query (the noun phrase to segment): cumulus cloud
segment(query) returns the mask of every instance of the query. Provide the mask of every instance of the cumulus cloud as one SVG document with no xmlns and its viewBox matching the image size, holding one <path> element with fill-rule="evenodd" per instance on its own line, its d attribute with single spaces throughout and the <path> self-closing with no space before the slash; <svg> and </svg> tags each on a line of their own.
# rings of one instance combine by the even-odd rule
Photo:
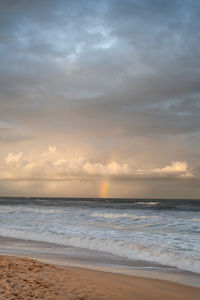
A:
<svg viewBox="0 0 200 300">
<path fill-rule="evenodd" d="M 188 166 L 186 162 L 176 161 L 174 162 L 172 162 L 172 164 L 168 166 L 162 168 L 158 168 L 153 170 L 155 173 L 159 173 L 163 174 L 170 173 L 182 173 L 187 171 L 187 168 Z"/>
<path fill-rule="evenodd" d="M 148 174 L 152 176 L 155 175 L 162 176 L 170 176 L 175 177 L 173 176 L 180 177 L 194 177 L 194 175 L 188 170 L 188 166 L 187 162 L 183 161 L 173 161 L 170 165 L 160 168 L 156 168 L 149 170 L 138 170 L 138 173 L 142 175 L 144 174 Z"/>
<path fill-rule="evenodd" d="M 57 151 L 56 147 L 50 146 L 49 147 L 48 151 L 42 153 L 36 156 L 31 155 L 27 156 L 22 153 L 9 153 L 4 159 L 1 164 L 0 171 L 0 179 L 3 180 L 9 179 L 10 180 L 36 180 L 40 181 L 47 180 L 70 180 L 73 178 L 76 180 L 82 177 L 87 178 L 106 177 L 113 180 L 118 177 L 122 179 L 128 177 L 133 180 L 137 178 L 147 178 L 152 179 L 160 177 L 174 178 L 193 177 L 196 176 L 189 172 L 187 163 L 179 161 L 173 162 L 171 165 L 160 168 L 148 169 L 135 169 L 126 163 L 121 163 L 113 161 L 105 165 L 98 162 L 92 163 L 83 157 L 69 158 L 64 154 Z"/>
<path fill-rule="evenodd" d="M 116 162 L 112 162 L 107 165 L 106 166 L 100 163 L 90 164 L 92 163 L 86 163 L 83 168 L 83 171 L 89 174 L 94 175 L 98 174 L 99 175 L 116 175 L 129 174 L 131 170 L 129 166 L 126 164 L 121 165 Z"/>
<path fill-rule="evenodd" d="M 21 152 L 17 154 L 9 153 L 5 159 L 6 164 L 8 165 L 12 164 L 13 165 L 18 165 L 22 160 L 23 153 Z"/>
</svg>

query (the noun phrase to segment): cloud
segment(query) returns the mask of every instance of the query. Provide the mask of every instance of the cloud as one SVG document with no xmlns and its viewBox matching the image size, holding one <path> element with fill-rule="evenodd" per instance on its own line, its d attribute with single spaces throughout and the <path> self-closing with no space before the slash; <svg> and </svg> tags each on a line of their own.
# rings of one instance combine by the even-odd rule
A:
<svg viewBox="0 0 200 300">
<path fill-rule="evenodd" d="M 0 179 L 3 180 L 9 179 L 10 180 L 36 180 L 40 181 L 47 180 L 51 180 L 55 181 L 60 180 L 70 180 L 72 179 L 77 180 L 83 178 L 89 178 L 106 177 L 114 180 L 118 178 L 123 179 L 129 178 L 129 180 L 148 178 L 151 179 L 155 179 L 160 177 L 165 178 L 172 178 L 195 177 L 195 175 L 189 172 L 187 163 L 179 161 L 173 162 L 171 165 L 160 168 L 148 169 L 135 169 L 126 163 L 121 163 L 113 161 L 105 165 L 98 162 L 91 163 L 85 157 L 68 158 L 65 154 L 61 153 L 53 146 L 49 146 L 49 150 L 36 156 L 31 155 L 27 156 L 22 152 L 14 154 L 15 153 L 9 153 L 2 162 L 0 170 Z"/>
<path fill-rule="evenodd" d="M 14 144 L 26 141 L 33 139 L 33 137 L 26 135 L 28 136 L 18 133 L 18 131 L 12 128 L 7 127 L 4 123 L 5 122 L 0 122 L 0 143 L 8 144 L 12 143 Z"/>
<path fill-rule="evenodd" d="M 73 176 L 80 179 L 108 176 L 115 178 L 122 177 L 122 182 L 138 178 L 182 178 L 193 174 L 197 177 L 198 171 L 193 171 L 200 160 L 200 51 L 200 5 L 198 0 L 182 1 L 142 0 L 138 1 L 128 0 L 84 1 L 79 0 L 69 1 L 4 1 L 0 3 L 0 54 L 3 58 L 0 67 L 0 132 L 1 156 L 5 158 L 10 152 L 10 159 L 22 152 L 21 165 L 15 168 L 2 161 L 1 178 L 27 178 L 59 180 Z M 109 159 L 112 152 L 116 154 L 116 159 Z M 58 148 L 53 147 L 44 152 L 51 143 Z M 63 153 L 58 153 L 62 147 Z"/>
<path fill-rule="evenodd" d="M 21 152 L 17 154 L 9 153 L 5 159 L 6 164 L 9 165 L 17 165 L 21 162 L 22 162 L 23 153 Z"/>
<path fill-rule="evenodd" d="M 116 162 L 112 162 L 107 165 L 106 166 L 100 163 L 90 164 L 92 163 L 86 163 L 83 167 L 83 171 L 89 174 L 94 175 L 118 175 L 129 174 L 131 170 L 129 166 L 126 164 L 121 165 Z"/>
<path fill-rule="evenodd" d="M 153 172 L 162 174 L 171 173 L 183 173 L 187 171 L 188 166 L 186 162 L 174 161 L 176 162 L 172 162 L 172 164 L 168 166 L 161 168 L 154 169 Z"/>
</svg>

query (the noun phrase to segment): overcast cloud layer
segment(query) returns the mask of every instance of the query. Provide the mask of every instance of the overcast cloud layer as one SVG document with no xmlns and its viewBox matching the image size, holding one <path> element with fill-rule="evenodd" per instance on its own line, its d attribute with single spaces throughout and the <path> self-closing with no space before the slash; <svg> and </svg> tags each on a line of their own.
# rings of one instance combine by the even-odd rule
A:
<svg viewBox="0 0 200 300">
<path fill-rule="evenodd" d="M 109 197 L 125 197 L 200 198 L 200 2 L 196 0 L 114 0 L 96 1 L 66 0 L 49 1 L 3 0 L 0 4 L 0 185 L 0 195 L 53 196 L 85 196 L 98 197 L 102 180 L 110 181 Z"/>
</svg>

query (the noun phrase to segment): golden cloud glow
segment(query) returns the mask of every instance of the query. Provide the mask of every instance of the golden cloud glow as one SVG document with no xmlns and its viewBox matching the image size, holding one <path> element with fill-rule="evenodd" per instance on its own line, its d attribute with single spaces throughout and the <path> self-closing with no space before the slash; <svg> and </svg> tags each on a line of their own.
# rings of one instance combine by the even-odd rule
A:
<svg viewBox="0 0 200 300">
<path fill-rule="evenodd" d="M 99 162 L 93 163 L 89 162 L 85 157 L 80 157 L 70 158 L 64 153 L 59 152 L 55 146 L 49 146 L 47 151 L 37 155 L 35 154 L 26 155 L 22 152 L 16 153 L 10 153 L 2 160 L 0 167 L 0 179 L 3 180 L 9 179 L 10 180 L 35 180 L 33 179 L 42 180 L 68 180 L 72 177 L 84 178 L 86 177 L 90 178 L 94 176 L 107 177 L 119 177 L 128 176 L 133 178 L 138 177 L 142 178 L 146 176 L 150 177 L 165 176 L 188 177 L 195 177 L 188 169 L 188 164 L 184 161 L 178 161 L 172 162 L 172 164 L 161 168 L 147 169 L 135 169 L 126 163 L 121 163 L 113 161 L 105 165 Z"/>
</svg>

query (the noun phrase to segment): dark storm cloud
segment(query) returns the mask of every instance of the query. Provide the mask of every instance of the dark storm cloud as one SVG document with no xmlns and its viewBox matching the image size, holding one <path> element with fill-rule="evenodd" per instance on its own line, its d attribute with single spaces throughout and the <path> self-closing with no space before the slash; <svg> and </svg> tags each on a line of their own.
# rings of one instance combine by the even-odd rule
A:
<svg viewBox="0 0 200 300">
<path fill-rule="evenodd" d="M 105 127 L 115 128 L 117 123 L 124 135 L 173 134 L 196 132 L 200 131 L 199 110 L 198 106 L 200 89 L 200 55 L 199 51 L 200 37 L 200 24 L 199 20 L 200 6 L 198 1 L 125 1 L 96 2 L 86 1 L 33 1 L 1 1 L 1 24 L 0 45 L 2 61 L 1 66 L 1 102 L 7 102 L 2 105 L 2 118 L 6 119 L 5 113 L 23 124 L 23 115 L 26 122 L 25 114 L 39 118 L 38 111 L 44 110 L 44 116 L 49 107 L 55 106 L 65 111 L 71 123 L 74 118 L 73 113 L 79 117 L 83 125 L 89 123 L 97 130 L 101 131 L 102 125 L 100 115 L 105 119 Z M 188 111 L 181 112 L 188 102 Z M 15 113 L 11 113 L 14 107 Z"/>
</svg>

